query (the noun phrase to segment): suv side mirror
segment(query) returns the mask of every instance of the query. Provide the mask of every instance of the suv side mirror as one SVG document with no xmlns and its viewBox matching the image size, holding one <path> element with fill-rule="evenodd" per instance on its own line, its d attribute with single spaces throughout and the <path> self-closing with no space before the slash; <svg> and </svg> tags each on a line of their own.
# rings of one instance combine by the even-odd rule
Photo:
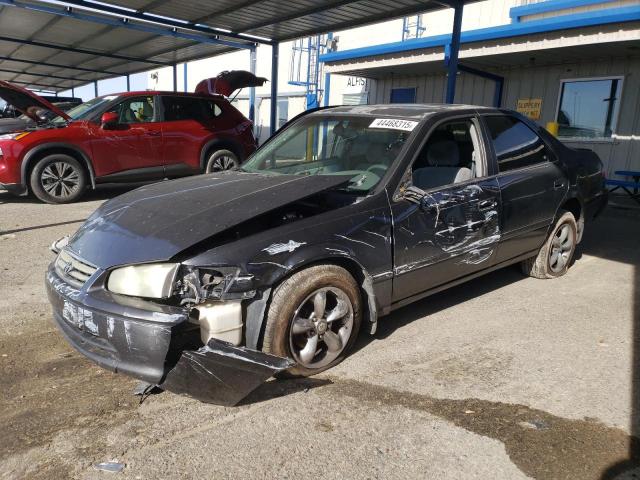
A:
<svg viewBox="0 0 640 480">
<path fill-rule="evenodd" d="M 105 112 L 101 117 L 101 127 L 104 129 L 110 129 L 115 127 L 118 125 L 118 121 L 119 115 L 115 112 Z"/>
</svg>

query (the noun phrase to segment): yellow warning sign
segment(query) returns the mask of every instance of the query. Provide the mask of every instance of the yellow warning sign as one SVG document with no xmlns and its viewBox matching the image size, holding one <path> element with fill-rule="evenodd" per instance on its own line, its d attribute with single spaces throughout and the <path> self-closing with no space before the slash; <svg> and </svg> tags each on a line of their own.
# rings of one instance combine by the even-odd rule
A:
<svg viewBox="0 0 640 480">
<path fill-rule="evenodd" d="M 517 104 L 516 110 L 531 119 L 536 120 L 540 118 L 541 113 L 542 99 L 538 98 L 532 98 L 528 99 L 518 99 Z"/>
</svg>

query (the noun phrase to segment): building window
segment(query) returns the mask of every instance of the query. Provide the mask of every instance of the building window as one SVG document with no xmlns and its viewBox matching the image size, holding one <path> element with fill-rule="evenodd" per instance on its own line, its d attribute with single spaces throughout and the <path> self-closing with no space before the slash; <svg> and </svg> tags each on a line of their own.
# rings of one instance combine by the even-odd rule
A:
<svg viewBox="0 0 640 480">
<path fill-rule="evenodd" d="M 368 94 L 366 91 L 365 93 L 347 94 L 343 94 L 343 98 L 342 105 L 362 105 L 368 103 Z"/>
<path fill-rule="evenodd" d="M 395 88 L 391 89 L 390 102 L 393 103 L 415 103 L 416 99 L 416 90 L 415 86 L 410 88 Z"/>
<path fill-rule="evenodd" d="M 565 80 L 561 82 L 559 107 L 556 120 L 559 125 L 558 136 L 563 137 L 582 137 L 595 138 L 610 137 L 616 129 L 622 83 L 622 77 L 578 80 Z"/>
</svg>

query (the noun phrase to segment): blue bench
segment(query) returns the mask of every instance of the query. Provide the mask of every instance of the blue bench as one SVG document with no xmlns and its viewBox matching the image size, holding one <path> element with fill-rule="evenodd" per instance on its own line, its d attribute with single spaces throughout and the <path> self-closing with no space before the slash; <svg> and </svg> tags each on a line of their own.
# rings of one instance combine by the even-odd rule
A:
<svg viewBox="0 0 640 480">
<path fill-rule="evenodd" d="M 614 172 L 617 175 L 628 177 L 632 177 L 634 180 L 626 180 L 606 179 L 606 185 L 615 187 L 608 191 L 612 192 L 620 188 L 624 190 L 629 196 L 639 203 L 640 203 L 640 196 L 639 192 L 640 188 L 640 171 L 633 171 L 622 170 Z M 633 188 L 633 192 L 629 190 Z"/>
</svg>

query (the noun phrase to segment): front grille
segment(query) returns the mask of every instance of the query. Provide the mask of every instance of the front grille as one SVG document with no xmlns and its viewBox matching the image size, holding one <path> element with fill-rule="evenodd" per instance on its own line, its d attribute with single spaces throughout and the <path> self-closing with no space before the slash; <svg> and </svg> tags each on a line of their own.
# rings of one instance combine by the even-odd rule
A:
<svg viewBox="0 0 640 480">
<path fill-rule="evenodd" d="M 58 256 L 55 262 L 55 268 L 58 275 L 73 284 L 80 287 L 96 272 L 97 268 L 90 264 L 70 254 L 64 249 L 63 249 Z"/>
</svg>

